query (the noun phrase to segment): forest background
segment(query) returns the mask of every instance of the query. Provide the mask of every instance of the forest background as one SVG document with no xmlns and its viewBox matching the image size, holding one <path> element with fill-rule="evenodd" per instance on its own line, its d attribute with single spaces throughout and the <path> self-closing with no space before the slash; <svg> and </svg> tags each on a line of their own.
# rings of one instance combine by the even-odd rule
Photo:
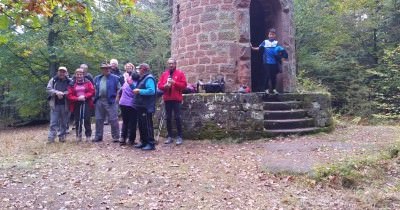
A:
<svg viewBox="0 0 400 210">
<path fill-rule="evenodd" d="M 63 65 L 69 67 L 70 72 L 81 63 L 87 63 L 92 74 L 97 75 L 100 62 L 114 58 L 119 58 L 121 64 L 129 61 L 135 64 L 145 61 L 149 63 L 156 75 L 165 68 L 165 60 L 170 56 L 170 43 L 171 13 L 169 0 L 84 0 L 22 1 L 0 0 L 0 125 L 4 126 L 30 120 L 47 119 L 48 111 L 45 89 L 50 76 L 54 75 L 58 66 Z M 400 114 L 399 102 L 400 76 L 400 0 L 294 0 L 295 6 L 296 44 L 297 67 L 299 84 L 298 91 L 327 91 L 331 93 L 334 112 L 339 116 L 351 116 L 354 120 L 367 119 L 368 123 L 397 121 Z"/>
</svg>

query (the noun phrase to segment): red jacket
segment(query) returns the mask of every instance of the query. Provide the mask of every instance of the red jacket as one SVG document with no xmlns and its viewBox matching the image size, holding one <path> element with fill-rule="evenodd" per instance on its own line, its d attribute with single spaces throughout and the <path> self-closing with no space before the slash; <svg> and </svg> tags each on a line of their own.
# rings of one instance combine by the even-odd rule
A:
<svg viewBox="0 0 400 210">
<path fill-rule="evenodd" d="M 158 86 L 157 84 L 158 88 L 164 92 L 163 95 L 163 100 L 166 101 L 170 101 L 172 100 L 181 102 L 183 99 L 182 93 L 185 89 L 187 87 L 187 83 L 186 78 L 184 74 L 181 70 L 175 69 L 172 75 L 172 78 L 175 82 L 171 87 L 170 89 L 166 89 L 164 86 L 167 82 L 167 80 L 170 75 L 170 70 L 168 69 L 164 71 L 164 72 L 159 79 Z"/>
<path fill-rule="evenodd" d="M 89 107 L 93 109 L 94 108 L 93 97 L 95 94 L 95 92 L 93 84 L 89 81 L 85 79 L 84 84 L 83 82 L 85 89 L 85 93 L 84 95 L 87 102 L 88 100 Z M 72 86 L 71 84 L 68 88 L 68 93 L 67 97 L 70 102 L 69 104 L 69 108 L 71 112 L 74 112 L 76 102 L 78 102 L 78 97 L 76 93 L 75 88 L 77 84 L 75 81 Z"/>
</svg>

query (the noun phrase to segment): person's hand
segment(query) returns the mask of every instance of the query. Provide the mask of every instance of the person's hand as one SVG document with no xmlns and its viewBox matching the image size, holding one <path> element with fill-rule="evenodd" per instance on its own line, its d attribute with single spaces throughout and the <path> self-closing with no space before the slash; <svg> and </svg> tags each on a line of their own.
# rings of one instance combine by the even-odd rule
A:
<svg viewBox="0 0 400 210">
<path fill-rule="evenodd" d="M 83 96 L 79 96 L 78 98 L 78 101 L 85 101 L 85 96 L 81 95 Z"/>
<path fill-rule="evenodd" d="M 168 78 L 168 80 L 167 81 L 169 85 L 171 85 L 175 83 L 175 82 L 172 78 Z"/>
<path fill-rule="evenodd" d="M 171 86 L 168 82 L 164 85 L 165 90 L 166 89 L 169 89 Z"/>
<path fill-rule="evenodd" d="M 140 91 L 141 90 L 137 88 L 133 90 L 133 93 L 136 95 L 138 95 Z"/>
<path fill-rule="evenodd" d="M 57 92 L 56 93 L 56 94 L 58 98 L 58 99 L 62 99 L 64 95 L 64 93 L 60 91 L 59 91 Z"/>
</svg>

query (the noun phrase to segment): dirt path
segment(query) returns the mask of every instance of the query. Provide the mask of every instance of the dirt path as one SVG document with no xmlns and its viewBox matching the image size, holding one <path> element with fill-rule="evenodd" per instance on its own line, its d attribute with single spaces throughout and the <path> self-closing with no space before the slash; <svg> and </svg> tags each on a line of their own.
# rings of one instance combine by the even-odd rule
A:
<svg viewBox="0 0 400 210">
<path fill-rule="evenodd" d="M 377 151 L 399 139 L 400 127 L 377 126 L 373 127 L 357 127 L 340 128 L 330 134 L 321 134 L 310 136 L 279 138 L 271 141 L 261 140 L 237 144 L 215 143 L 208 141 L 185 141 L 181 147 L 158 145 L 157 150 L 150 152 L 142 152 L 129 147 L 122 147 L 107 140 L 99 144 L 87 143 L 78 144 L 71 142 L 46 145 L 47 127 L 13 130 L 0 133 L 0 209 L 282 209 L 356 209 L 373 208 L 376 203 L 380 202 L 374 193 L 361 200 L 354 191 L 320 186 L 291 177 L 279 176 L 271 172 L 289 171 L 296 172 L 308 172 L 316 165 L 328 162 L 335 162 L 348 157 Z M 400 207 L 399 196 L 388 194 L 390 201 L 389 207 Z"/>
<path fill-rule="evenodd" d="M 388 145 L 392 144 L 396 141 L 400 140 L 400 131 L 398 127 L 372 126 L 359 127 L 359 126 L 344 128 L 339 128 L 330 134 L 320 134 L 313 136 L 306 136 L 278 139 L 265 143 L 266 153 L 264 160 L 266 167 L 275 172 L 283 171 L 302 172 L 309 172 L 315 167 L 322 164 L 335 162 L 343 160 L 347 158 L 361 155 L 380 150 Z"/>
</svg>

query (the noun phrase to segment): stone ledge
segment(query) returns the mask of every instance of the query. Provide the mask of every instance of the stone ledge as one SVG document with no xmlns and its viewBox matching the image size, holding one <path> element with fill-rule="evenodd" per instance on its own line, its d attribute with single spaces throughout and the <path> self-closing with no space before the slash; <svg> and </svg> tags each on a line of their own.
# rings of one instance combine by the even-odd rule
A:
<svg viewBox="0 0 400 210">
<path fill-rule="evenodd" d="M 182 115 L 184 135 L 184 139 L 214 139 L 218 140 L 223 139 L 246 140 L 272 137 L 277 135 L 266 132 L 264 128 L 264 114 L 263 105 L 266 95 L 263 93 L 251 93 L 247 94 L 235 93 L 198 93 L 184 95 L 184 102 L 182 105 Z M 319 128 L 316 132 L 332 130 L 333 124 L 330 101 L 330 94 L 320 93 L 311 93 L 301 94 L 291 93 L 289 94 L 282 94 L 276 97 L 280 98 L 301 101 L 308 116 L 313 118 L 315 126 Z"/>
</svg>

